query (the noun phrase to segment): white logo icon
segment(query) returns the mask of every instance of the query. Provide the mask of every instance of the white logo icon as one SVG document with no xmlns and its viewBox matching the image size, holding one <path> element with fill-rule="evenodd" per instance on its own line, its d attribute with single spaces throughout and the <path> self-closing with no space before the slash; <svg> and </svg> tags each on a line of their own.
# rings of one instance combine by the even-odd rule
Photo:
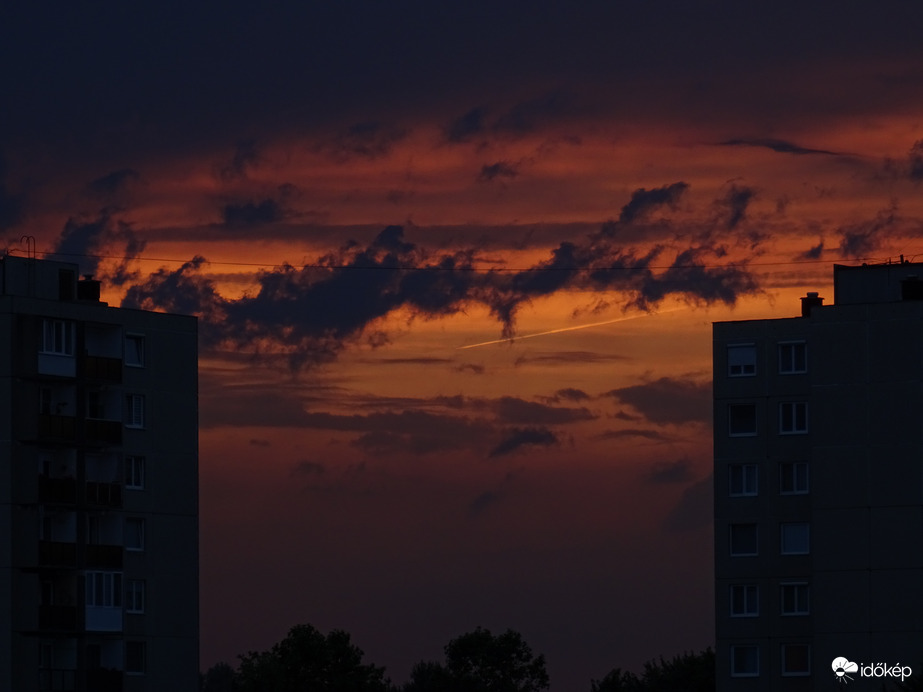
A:
<svg viewBox="0 0 923 692">
<path fill-rule="evenodd" d="M 859 667 L 857 663 L 848 661 L 848 659 L 841 657 L 837 657 L 832 662 L 832 668 L 837 678 L 837 682 L 845 683 L 854 679 L 847 673 L 858 673 Z"/>
</svg>

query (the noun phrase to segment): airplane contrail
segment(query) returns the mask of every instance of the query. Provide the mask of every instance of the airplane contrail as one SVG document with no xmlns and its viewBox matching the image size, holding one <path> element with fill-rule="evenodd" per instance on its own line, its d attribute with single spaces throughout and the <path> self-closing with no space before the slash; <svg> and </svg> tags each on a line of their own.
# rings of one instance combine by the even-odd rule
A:
<svg viewBox="0 0 923 692">
<path fill-rule="evenodd" d="M 607 325 L 615 323 L 687 309 L 688 308 L 680 307 L 652 313 L 643 313 L 605 321 L 556 329 L 542 332 L 489 341 L 457 347 L 457 350 L 462 350 L 501 343 L 508 342 L 571 331 Z"/>
</svg>

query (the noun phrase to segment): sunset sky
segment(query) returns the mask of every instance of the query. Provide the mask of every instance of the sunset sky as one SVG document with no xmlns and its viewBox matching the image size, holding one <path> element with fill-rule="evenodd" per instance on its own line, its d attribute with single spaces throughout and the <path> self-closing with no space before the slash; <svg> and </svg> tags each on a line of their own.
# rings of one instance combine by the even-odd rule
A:
<svg viewBox="0 0 923 692">
<path fill-rule="evenodd" d="M 277 642 L 294 623 L 348 630 L 369 659 L 402 683 L 418 660 L 441 657 L 445 642 L 478 626 L 517 630 L 546 658 L 554 692 L 583 690 L 615 666 L 637 670 L 645 659 L 705 648 L 713 642 L 711 495 L 711 322 L 795 315 L 807 289 L 832 300 L 832 264 L 923 256 L 923 6 L 919 3 L 470 2 L 35 3 L 0 10 L 0 229 L 8 253 L 24 254 L 30 235 L 40 256 L 71 259 L 104 281 L 109 304 L 192 313 L 200 316 L 201 668 Z"/>
</svg>

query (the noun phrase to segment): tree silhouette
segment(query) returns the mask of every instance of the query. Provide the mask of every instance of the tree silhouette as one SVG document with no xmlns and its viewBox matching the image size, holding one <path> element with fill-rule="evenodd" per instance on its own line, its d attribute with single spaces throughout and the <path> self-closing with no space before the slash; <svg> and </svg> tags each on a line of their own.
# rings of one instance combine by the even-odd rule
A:
<svg viewBox="0 0 923 692">
<path fill-rule="evenodd" d="M 310 625 L 302 624 L 292 628 L 284 639 L 265 652 L 252 652 L 241 656 L 237 677 L 240 692 L 365 692 L 390 692 L 391 686 L 384 676 L 384 668 L 362 663 L 363 652 L 350 642 L 350 634 L 336 629 L 325 636 Z"/>
<path fill-rule="evenodd" d="M 511 630 L 495 636 L 488 630 L 479 627 L 454 639 L 445 648 L 445 665 L 434 662 L 420 662 L 413 668 L 410 681 L 404 686 L 404 692 L 538 692 L 549 688 L 549 680 L 545 667 L 544 655 L 535 656 L 520 634 Z"/>
<path fill-rule="evenodd" d="M 236 673 L 232 666 L 225 662 L 218 662 L 201 676 L 201 692 L 236 692 Z"/>
<path fill-rule="evenodd" d="M 710 647 L 698 654 L 686 653 L 667 660 L 661 656 L 659 660 L 652 660 L 645 663 L 643 672 L 640 677 L 617 668 L 611 671 L 601 681 L 591 680 L 591 692 L 715 692 L 715 663 L 714 652 Z"/>
</svg>

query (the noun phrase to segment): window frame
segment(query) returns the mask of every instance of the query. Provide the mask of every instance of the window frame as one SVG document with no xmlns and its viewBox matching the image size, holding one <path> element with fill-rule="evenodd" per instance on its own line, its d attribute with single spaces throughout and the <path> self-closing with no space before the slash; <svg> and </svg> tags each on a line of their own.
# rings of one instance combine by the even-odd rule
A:
<svg viewBox="0 0 923 692">
<path fill-rule="evenodd" d="M 727 372 L 729 378 L 748 377 L 754 377 L 757 373 L 757 348 L 755 343 L 727 344 Z M 730 355 L 735 351 L 739 354 L 748 353 L 753 358 L 737 358 Z"/>
<path fill-rule="evenodd" d="M 739 644 L 730 646 L 730 676 L 734 678 L 748 678 L 759 677 L 760 673 L 760 649 L 759 645 L 751 644 L 742 645 Z M 738 662 L 736 654 L 738 650 L 749 650 L 755 653 L 755 667 L 752 671 L 744 670 L 738 670 L 736 665 Z"/>
<path fill-rule="evenodd" d="M 74 321 L 54 318 L 42 318 L 42 341 L 40 353 L 47 355 L 66 357 L 73 357 L 75 353 L 76 330 Z"/>
<path fill-rule="evenodd" d="M 147 671 L 147 651 L 146 642 L 131 640 L 127 640 L 125 643 L 124 670 L 126 675 L 145 675 Z M 135 662 L 139 664 L 137 667 L 134 666 Z M 135 646 L 137 648 L 132 651 Z"/>
<path fill-rule="evenodd" d="M 146 598 L 146 581 L 142 579 L 130 579 L 125 581 L 125 612 L 133 614 L 142 614 L 145 612 Z"/>
<path fill-rule="evenodd" d="M 784 643 L 780 645 L 781 649 L 781 675 L 784 677 L 807 677 L 811 676 L 811 645 L 808 643 Z M 788 660 L 787 651 L 790 648 L 797 648 L 805 649 L 805 654 L 804 659 L 808 668 L 801 670 L 787 670 L 787 664 Z"/>
<path fill-rule="evenodd" d="M 124 355 L 123 362 L 128 367 L 142 368 L 146 367 L 146 340 L 144 334 L 136 333 L 126 333 L 124 339 Z M 129 358 L 129 353 L 137 357 L 137 361 Z M 130 345 L 139 347 L 130 349 Z"/>
<path fill-rule="evenodd" d="M 125 393 L 125 404 L 124 423 L 125 427 L 133 429 L 146 429 L 146 406 L 145 395 L 134 393 Z"/>
<path fill-rule="evenodd" d="M 728 433 L 729 437 L 754 437 L 758 435 L 759 428 L 758 419 L 759 415 L 756 403 L 739 403 L 735 404 L 728 404 L 727 412 L 728 418 Z M 752 429 L 741 429 L 735 430 L 733 426 L 734 420 L 732 413 L 732 409 L 743 409 L 745 408 L 752 408 L 753 412 L 753 425 Z"/>
<path fill-rule="evenodd" d="M 807 461 L 792 461 L 790 462 L 782 462 L 779 466 L 779 495 L 805 495 L 810 494 L 810 468 Z M 786 489 L 786 470 L 791 469 L 791 489 Z M 799 483 L 799 476 L 798 469 L 804 468 L 804 481 L 803 488 Z"/>
<path fill-rule="evenodd" d="M 807 344 L 805 340 L 778 341 L 779 375 L 798 375 L 807 373 Z M 796 351 L 798 346 L 802 347 L 802 367 L 798 370 Z"/>
<path fill-rule="evenodd" d="M 787 617 L 797 617 L 810 615 L 810 583 L 807 581 L 785 581 L 780 583 L 780 599 L 779 604 L 780 616 Z M 787 600 L 791 600 L 793 604 L 791 608 L 786 609 L 786 604 Z M 786 590 L 790 590 L 791 594 L 790 598 L 786 598 Z"/>
<path fill-rule="evenodd" d="M 779 403 L 779 435 L 804 435 L 809 433 L 809 413 L 807 401 L 786 401 Z M 801 413 L 799 416 L 799 409 L 801 409 Z"/>
<path fill-rule="evenodd" d="M 85 607 L 122 609 L 122 597 L 123 573 L 93 570 L 85 572 Z"/>
<path fill-rule="evenodd" d="M 123 538 L 124 549 L 129 552 L 144 552 L 146 543 L 146 528 L 144 519 L 136 517 L 127 517 L 125 520 Z M 136 543 L 129 544 L 129 538 L 133 533 L 138 539 Z M 131 532 L 127 529 L 130 526 L 138 527 L 136 532 Z"/>
<path fill-rule="evenodd" d="M 731 584 L 729 590 L 729 615 L 733 618 L 750 618 L 759 616 L 759 585 L 753 584 Z M 743 606 L 739 609 L 734 607 L 739 603 Z"/>
<path fill-rule="evenodd" d="M 759 495 L 759 468 L 757 464 L 751 463 L 732 463 L 728 465 L 728 493 L 729 497 L 754 497 Z M 735 471 L 741 471 L 740 480 L 740 491 L 735 490 Z M 752 482 L 752 491 L 749 487 L 748 480 Z"/>
<path fill-rule="evenodd" d="M 729 555 L 732 557 L 754 557 L 759 555 L 759 526 L 757 522 L 734 522 L 729 525 Z M 734 537 L 735 529 L 741 529 L 748 526 L 754 530 L 754 542 L 755 548 L 753 552 L 735 552 L 735 541 Z"/>
<path fill-rule="evenodd" d="M 810 522 L 782 522 L 780 525 L 780 555 L 810 555 Z M 804 529 L 804 538 L 805 550 L 797 550 L 787 547 L 787 542 L 792 541 L 797 537 L 789 535 L 787 541 L 787 530 L 798 528 Z M 798 541 L 799 545 L 802 542 Z"/>
<path fill-rule="evenodd" d="M 146 457 L 137 455 L 125 455 L 124 460 L 124 487 L 128 490 L 144 490 L 146 479 Z"/>
</svg>

